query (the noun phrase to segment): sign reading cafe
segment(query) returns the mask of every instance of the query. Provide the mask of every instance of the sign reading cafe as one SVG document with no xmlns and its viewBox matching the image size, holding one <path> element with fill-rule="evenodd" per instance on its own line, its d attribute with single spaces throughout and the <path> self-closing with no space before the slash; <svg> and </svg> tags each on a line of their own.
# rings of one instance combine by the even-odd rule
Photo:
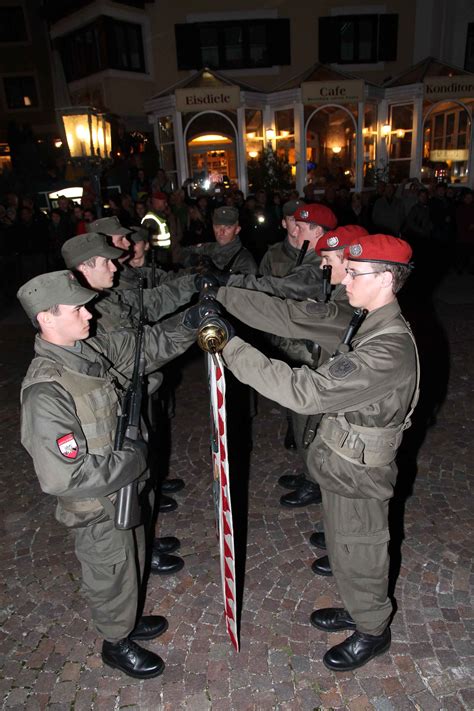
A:
<svg viewBox="0 0 474 711">
<path fill-rule="evenodd" d="M 183 112 L 197 112 L 208 109 L 227 110 L 237 109 L 240 105 L 240 88 L 237 86 L 222 86 L 207 88 L 195 87 L 175 89 L 176 105 L 176 110 Z"/>
<path fill-rule="evenodd" d="M 301 86 L 302 96 L 302 100 L 304 104 L 321 104 L 332 103 L 336 104 L 356 102 L 364 100 L 364 82 L 361 80 L 343 80 L 339 81 L 320 81 L 303 82 Z"/>
</svg>

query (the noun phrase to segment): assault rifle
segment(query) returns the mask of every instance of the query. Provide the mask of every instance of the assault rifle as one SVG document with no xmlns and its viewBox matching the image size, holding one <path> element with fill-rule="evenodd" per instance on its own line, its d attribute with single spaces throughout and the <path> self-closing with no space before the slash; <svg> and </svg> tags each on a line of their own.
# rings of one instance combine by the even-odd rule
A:
<svg viewBox="0 0 474 711">
<path fill-rule="evenodd" d="M 322 300 L 326 303 L 331 293 L 331 283 L 332 265 L 325 265 L 322 269 Z"/>
<path fill-rule="evenodd" d="M 295 264 L 295 268 L 301 265 L 307 252 L 309 245 L 309 240 L 304 240 L 304 241 L 301 247 Z"/>
<path fill-rule="evenodd" d="M 350 321 L 342 340 L 331 357 L 331 360 L 338 355 L 349 352 L 351 349 L 350 345 L 353 337 L 368 313 L 367 309 L 357 308 L 354 311 Z"/>
<path fill-rule="evenodd" d="M 136 334 L 136 345 L 134 365 L 131 381 L 123 396 L 121 404 L 121 412 L 119 416 L 115 435 L 114 450 L 122 450 L 125 437 L 131 440 L 138 440 L 140 433 L 141 406 L 144 382 L 145 359 L 142 350 L 144 323 L 143 296 L 143 278 L 140 274 L 138 283 L 139 303 L 139 321 Z M 130 529 L 141 524 L 141 512 L 138 493 L 138 480 L 135 480 L 118 491 L 115 507 L 115 528 L 122 530 Z"/>
<path fill-rule="evenodd" d="M 354 310 L 351 320 L 340 343 L 330 359 L 331 361 L 338 355 L 349 352 L 351 348 L 350 344 L 355 334 L 368 312 L 367 309 L 358 308 Z M 307 419 L 303 436 L 303 447 L 306 448 L 312 443 L 315 437 L 317 428 L 322 418 L 322 414 L 319 413 L 314 415 L 310 415 Z"/>
</svg>

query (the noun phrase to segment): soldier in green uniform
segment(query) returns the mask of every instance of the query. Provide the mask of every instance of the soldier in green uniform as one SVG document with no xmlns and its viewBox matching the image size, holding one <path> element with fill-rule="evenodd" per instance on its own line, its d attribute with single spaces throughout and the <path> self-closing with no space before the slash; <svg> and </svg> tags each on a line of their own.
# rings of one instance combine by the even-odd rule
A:
<svg viewBox="0 0 474 711">
<path fill-rule="evenodd" d="M 67 267 L 76 271 L 86 286 L 95 290 L 99 295 L 94 306 L 98 316 L 97 327 L 98 333 L 105 333 L 124 328 L 135 328 L 139 319 L 139 295 L 137 289 L 129 289 L 113 290 L 114 275 L 117 270 L 114 260 L 122 258 L 123 252 L 109 245 L 105 235 L 92 232 L 72 238 L 66 241 L 60 250 Z M 198 289 L 195 275 L 185 275 L 180 278 L 153 288 L 144 290 L 143 297 L 145 317 L 148 322 L 155 322 L 168 315 L 189 302 Z"/>
<path fill-rule="evenodd" d="M 235 286 L 260 291 L 284 298 L 298 299 L 319 298 L 322 282 L 320 267 L 321 259 L 315 250 L 318 241 L 327 231 L 335 228 L 338 223 L 334 214 L 327 206 L 319 204 L 307 204 L 300 203 L 294 214 L 298 233 L 298 243 L 302 246 L 305 240 L 309 244 L 304 258 L 300 264 L 296 266 L 296 260 L 292 268 L 288 270 L 286 274 L 281 276 L 254 276 L 244 274 L 233 274 L 224 282 L 229 286 Z"/>
<path fill-rule="evenodd" d="M 117 216 L 111 216 L 98 219 L 86 225 L 87 232 L 98 233 L 110 238 L 112 245 L 123 251 L 118 260 L 120 264 L 125 263 L 131 254 L 131 243 L 130 238 L 131 230 L 122 226 Z"/>
<path fill-rule="evenodd" d="M 389 624 L 393 607 L 388 596 L 388 504 L 392 496 L 397 473 L 395 461 L 396 453 L 418 398 L 419 368 L 416 346 L 408 325 L 402 317 L 396 295 L 409 275 L 412 250 L 405 241 L 384 234 L 359 237 L 345 252 L 348 259 L 344 283 L 351 306 L 367 310 L 368 314 L 352 341 L 353 350 L 341 349 L 341 353 L 313 370 L 305 366 L 295 370 L 279 361 L 269 359 L 239 338 L 232 337 L 223 352 L 226 365 L 235 376 L 265 396 L 305 415 L 322 414 L 312 453 L 310 475 L 318 481 L 322 490 L 325 534 L 331 565 L 343 606 L 316 610 L 311 617 L 312 625 L 327 632 L 353 629 L 352 635 L 326 652 L 322 661 L 333 671 L 350 671 L 389 649 L 391 639 Z"/>
<path fill-rule="evenodd" d="M 191 264 L 201 256 L 208 265 L 210 260 L 216 268 L 227 275 L 232 273 L 257 274 L 257 265 L 251 253 L 243 246 L 239 236 L 241 229 L 239 222 L 239 214 L 237 208 L 230 206 L 223 206 L 215 209 L 212 217 L 215 242 L 198 244 L 184 248 L 185 258 L 185 265 Z"/>
<path fill-rule="evenodd" d="M 173 281 L 181 276 L 173 271 L 166 271 L 157 266 L 153 267 L 149 266 L 147 262 L 147 256 L 150 250 L 150 243 L 148 230 L 142 227 L 132 227 L 128 238 L 131 243 L 131 255 L 126 262 L 118 265 L 118 269 L 114 281 L 114 288 L 119 289 L 132 289 L 138 287 L 139 279 L 142 276 L 144 288 L 152 288 L 167 282 Z"/>
<path fill-rule="evenodd" d="M 299 200 L 293 200 L 285 203 L 282 209 L 283 213 L 282 226 L 286 233 L 284 239 L 269 246 L 259 265 L 259 273 L 264 276 L 286 276 L 296 264 L 298 257 L 301 245 L 299 237 L 299 232 L 294 214 L 301 203 Z"/>
<path fill-rule="evenodd" d="M 285 203 L 282 209 L 283 215 L 282 226 L 286 234 L 283 240 L 269 246 L 259 265 L 259 273 L 263 276 L 272 276 L 281 277 L 286 276 L 297 263 L 300 253 L 299 231 L 294 214 L 300 204 L 299 200 L 292 200 Z M 284 439 L 284 445 L 287 450 L 296 449 L 291 413 L 288 409 L 286 413 L 287 427 Z M 269 343 L 277 347 L 281 346 L 281 340 L 272 334 L 268 334 Z"/>
<path fill-rule="evenodd" d="M 120 264 L 115 276 L 114 285 L 115 289 L 134 289 L 138 288 L 140 276 L 143 280 L 143 286 L 147 288 L 158 285 L 156 284 L 152 285 L 150 279 L 150 270 L 146 265 L 146 255 L 150 247 L 148 232 L 145 228 L 139 227 L 132 227 L 128 238 L 131 244 L 131 253 L 126 262 Z"/>
<path fill-rule="evenodd" d="M 90 606 L 94 627 L 103 639 L 102 656 L 105 663 L 139 679 L 157 676 L 163 671 L 164 663 L 158 655 L 137 645 L 136 641 L 154 639 L 167 629 L 167 619 L 155 615 L 139 617 L 140 591 L 143 579 L 145 554 L 145 525 L 121 531 L 114 526 L 114 505 L 118 490 L 134 481 L 139 481 L 143 496 L 146 491 L 147 455 L 145 442 L 126 439 L 120 452 L 114 447 L 118 405 L 122 389 L 132 374 L 135 359 L 136 333 L 126 329 L 89 339 L 90 313 L 86 306 L 97 294 L 82 287 L 70 271 L 59 271 L 38 276 L 23 285 L 18 292 L 19 300 L 38 331 L 35 342 L 35 355 L 22 384 L 22 442 L 32 458 L 42 491 L 57 497 L 56 519 L 74 533 L 76 555 L 82 567 L 83 590 Z M 143 344 L 147 372 L 153 371 L 185 351 L 194 341 L 202 308 L 200 304 L 154 326 L 145 326 Z"/>
</svg>

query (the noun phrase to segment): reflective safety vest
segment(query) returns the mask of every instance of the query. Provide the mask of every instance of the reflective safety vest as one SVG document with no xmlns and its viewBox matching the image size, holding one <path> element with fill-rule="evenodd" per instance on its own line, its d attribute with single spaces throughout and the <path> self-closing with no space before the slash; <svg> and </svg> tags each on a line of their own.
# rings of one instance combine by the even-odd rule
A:
<svg viewBox="0 0 474 711">
<path fill-rule="evenodd" d="M 156 212 L 150 211 L 141 219 L 141 224 L 150 230 L 152 236 L 151 238 L 152 246 L 156 247 L 169 248 L 171 245 L 171 237 L 166 219 L 160 216 Z"/>
</svg>

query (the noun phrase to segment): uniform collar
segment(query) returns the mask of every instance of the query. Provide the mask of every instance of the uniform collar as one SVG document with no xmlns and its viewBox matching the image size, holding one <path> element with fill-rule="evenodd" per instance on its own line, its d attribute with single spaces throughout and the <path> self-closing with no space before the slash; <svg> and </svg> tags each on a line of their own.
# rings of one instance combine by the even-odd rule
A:
<svg viewBox="0 0 474 711">
<path fill-rule="evenodd" d="M 286 236 L 283 242 L 283 251 L 288 255 L 292 257 L 296 260 L 300 251 L 300 250 L 292 245 L 289 241 L 288 236 Z"/>
<path fill-rule="evenodd" d="M 221 246 L 216 242 L 216 247 L 221 255 L 229 255 L 229 257 L 233 256 L 237 251 L 241 249 L 242 245 L 241 241 L 239 236 L 236 236 L 234 240 L 227 245 Z"/>
<path fill-rule="evenodd" d="M 344 301 L 342 300 L 348 301 L 346 290 L 344 284 L 341 283 L 336 285 L 331 294 L 331 296 L 330 300 L 333 301 Z"/>
<path fill-rule="evenodd" d="M 75 342 L 80 344 L 80 352 L 74 351 L 68 348 L 56 345 L 44 340 L 37 334 L 35 340 L 34 348 L 37 355 L 53 360 L 71 370 L 84 374 L 97 376 L 101 374 L 105 371 L 105 364 L 101 356 L 85 341 Z"/>
<path fill-rule="evenodd" d="M 375 331 L 379 330 L 398 318 L 401 314 L 400 306 L 396 298 L 394 301 L 369 313 L 362 323 L 356 335 L 355 340 L 357 340 L 357 338 Z"/>
</svg>

